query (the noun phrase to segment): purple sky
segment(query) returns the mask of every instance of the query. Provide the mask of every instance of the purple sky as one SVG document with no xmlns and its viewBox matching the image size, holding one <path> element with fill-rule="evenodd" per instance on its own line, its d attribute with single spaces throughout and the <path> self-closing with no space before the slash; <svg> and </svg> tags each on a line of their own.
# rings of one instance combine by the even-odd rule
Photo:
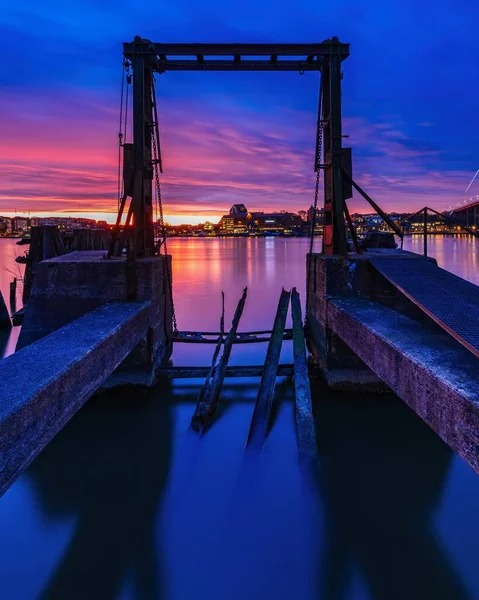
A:
<svg viewBox="0 0 479 600">
<path fill-rule="evenodd" d="M 333 35 L 351 44 L 351 55 L 343 64 L 343 99 L 344 131 L 353 150 L 355 179 L 387 210 L 413 211 L 427 204 L 441 210 L 479 193 L 479 182 L 475 182 L 467 194 L 463 193 L 479 165 L 478 77 L 477 73 L 479 5 L 471 0 L 435 4 L 433 11 L 429 0 L 343 2 L 326 6 L 308 1 L 263 3 L 249 1 L 232 4 L 205 1 L 200 5 L 190 0 L 176 4 L 76 1 L 67 4 L 54 1 L 35 3 L 28 1 L 2 9 L 0 32 L 8 51 L 0 68 L 0 212 L 65 213 L 115 216 L 117 141 L 122 41 L 129 41 L 137 34 L 158 41 L 306 41 L 320 41 Z M 157 77 L 164 163 L 163 189 L 166 216 L 171 222 L 216 219 L 235 202 L 243 202 L 250 210 L 305 209 L 312 202 L 314 186 L 313 160 L 318 83 L 318 73 L 168 73 Z M 369 210 L 363 202 L 354 197 L 350 210 Z"/>
</svg>

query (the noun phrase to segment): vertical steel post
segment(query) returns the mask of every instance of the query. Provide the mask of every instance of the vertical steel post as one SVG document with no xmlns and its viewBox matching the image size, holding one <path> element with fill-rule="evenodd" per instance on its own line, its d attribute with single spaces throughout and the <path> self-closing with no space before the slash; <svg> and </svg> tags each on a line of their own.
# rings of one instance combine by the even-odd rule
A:
<svg viewBox="0 0 479 600">
<path fill-rule="evenodd" d="M 330 112 L 330 62 L 326 57 L 321 68 L 321 90 L 322 94 L 321 103 L 321 113 L 320 117 L 323 122 L 323 148 L 324 164 L 329 166 L 331 157 L 331 147 L 330 124 L 329 118 Z M 327 254 L 333 254 L 333 216 L 332 193 L 332 170 L 326 166 L 323 172 L 324 200 L 323 229 L 323 252 Z"/>
<path fill-rule="evenodd" d="M 152 103 L 151 94 L 152 70 L 148 56 L 145 52 L 147 48 L 145 42 L 135 38 L 135 51 L 132 57 L 133 81 L 133 133 L 134 155 L 133 159 L 135 178 L 132 201 L 133 211 L 134 241 L 133 253 L 137 257 L 151 256 L 154 251 L 153 228 L 152 193 L 151 133 L 152 119 Z"/>
<path fill-rule="evenodd" d="M 428 217 L 427 208 L 426 206 L 424 209 L 423 234 L 424 232 L 424 258 L 427 258 L 428 253 L 427 242 L 427 221 Z"/>
<path fill-rule="evenodd" d="M 340 46 L 338 38 L 331 38 L 330 54 L 326 59 L 321 69 L 323 81 L 322 117 L 324 122 L 324 140 L 323 144 L 326 169 L 324 176 L 324 222 L 323 253 L 343 256 L 347 255 L 348 250 L 346 238 L 346 230 L 344 218 L 344 200 L 342 174 L 342 123 L 341 100 L 341 61 Z"/>
</svg>

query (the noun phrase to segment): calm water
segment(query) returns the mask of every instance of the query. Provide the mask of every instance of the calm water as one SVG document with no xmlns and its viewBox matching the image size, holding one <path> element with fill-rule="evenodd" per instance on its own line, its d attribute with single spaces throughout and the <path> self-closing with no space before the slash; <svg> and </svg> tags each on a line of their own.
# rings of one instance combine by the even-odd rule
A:
<svg viewBox="0 0 479 600">
<path fill-rule="evenodd" d="M 259 379 L 227 381 L 214 425 L 201 441 L 187 432 L 201 381 L 177 382 L 149 392 L 112 393 L 90 400 L 0 501 L 0 597 L 9 600 L 41 598 L 76 599 L 239 599 L 411 600 L 479 598 L 478 552 L 479 548 L 479 478 L 399 400 L 392 397 L 334 395 L 319 387 L 314 389 L 317 432 L 321 466 L 316 481 L 306 480 L 297 467 L 292 387 L 286 379 L 277 381 L 275 418 L 261 460 L 244 463 L 243 450 Z M 281 287 L 298 286 L 304 299 L 306 240 L 256 239 L 249 240 L 183 239 L 169 241 L 174 260 L 175 298 L 180 329 L 217 329 L 221 305 L 221 288 L 225 291 L 228 320 L 245 284 L 250 294 L 242 321 L 243 330 L 271 327 Z M 478 240 L 431 236 L 428 249 L 444 267 L 478 284 Z M 211 353 L 185 344 L 173 355 L 174 364 L 208 364 Z M 265 346 L 235 347 L 231 363 L 256 364 L 264 360 Z M 0 263 L 14 271 L 14 241 L 0 240 Z M 7 298 L 10 273 L 0 269 L 0 289 Z M 405 247 L 421 251 L 420 237 L 406 240 Z M 283 359 L 291 361 L 291 346 L 286 344 Z M 6 352 L 14 348 L 15 331 Z"/>
</svg>

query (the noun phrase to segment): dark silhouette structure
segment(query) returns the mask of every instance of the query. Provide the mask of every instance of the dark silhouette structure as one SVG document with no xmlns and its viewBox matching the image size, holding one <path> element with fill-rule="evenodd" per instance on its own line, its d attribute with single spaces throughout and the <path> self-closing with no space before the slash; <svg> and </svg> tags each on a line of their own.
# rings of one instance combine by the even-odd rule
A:
<svg viewBox="0 0 479 600">
<path fill-rule="evenodd" d="M 85 405 L 77 415 L 42 452 L 27 472 L 35 484 L 41 506 L 48 515 L 75 515 L 78 520 L 76 532 L 54 575 L 41 595 L 42 599 L 114 600 L 119 594 L 127 576 L 132 575 L 137 598 L 143 600 L 158 600 L 162 598 L 160 562 L 155 543 L 155 521 L 160 505 L 169 470 L 172 428 L 168 387 L 165 382 L 160 402 L 154 394 L 128 391 L 103 394 Z"/>
<path fill-rule="evenodd" d="M 322 576 L 317 597 L 326 600 L 345 600 L 353 569 L 358 568 L 373 600 L 423 600 L 427 598 L 438 600 L 465 600 L 469 596 L 434 533 L 431 522 L 441 497 L 453 454 L 446 444 L 397 398 L 380 396 L 353 398 L 332 394 L 323 389 L 316 389 L 324 400 L 315 404 L 315 418 L 319 447 L 320 467 L 318 482 L 326 505 L 327 541 L 323 551 L 324 561 L 320 568 Z"/>
</svg>

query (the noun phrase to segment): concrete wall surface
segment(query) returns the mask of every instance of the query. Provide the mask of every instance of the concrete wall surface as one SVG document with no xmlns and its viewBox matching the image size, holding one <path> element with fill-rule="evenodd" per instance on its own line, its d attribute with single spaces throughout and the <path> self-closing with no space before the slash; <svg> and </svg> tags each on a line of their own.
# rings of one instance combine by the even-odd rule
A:
<svg viewBox="0 0 479 600">
<path fill-rule="evenodd" d="M 135 347 L 150 326 L 151 302 L 120 302 L 103 306 L 6 358 L 0 361 L 0 496 L 5 491 L 36 456 Z"/>
<path fill-rule="evenodd" d="M 135 260 L 133 264 L 124 258 L 106 259 L 103 251 L 77 251 L 38 263 L 30 297 L 25 310 L 25 317 L 18 344 L 17 349 L 23 348 L 95 309 L 110 302 L 127 301 L 151 301 L 150 325 L 137 347 L 128 359 L 130 363 L 147 365 L 151 368 L 157 359 L 164 360 L 171 352 L 172 323 L 171 318 L 171 301 L 166 267 L 171 261 L 171 257 L 160 256 Z"/>
<path fill-rule="evenodd" d="M 350 297 L 374 300 L 416 319 L 422 319 L 422 313 L 371 265 L 370 259 L 393 258 L 400 261 L 425 260 L 420 256 L 406 251 L 387 249 L 375 249 L 361 254 L 351 254 L 347 257 L 331 256 L 323 254 L 313 254 L 307 257 L 310 271 L 308 295 L 308 327 L 309 331 L 308 342 L 309 349 L 315 361 L 321 368 L 325 381 L 330 387 L 342 390 L 373 391 L 386 391 L 387 387 L 348 345 L 330 328 L 328 308 L 330 299 L 340 297 Z"/>
<path fill-rule="evenodd" d="M 378 303 L 351 297 L 347 298 L 332 298 L 329 303 L 328 316 L 329 327 L 405 402 L 455 451 L 479 474 L 479 360 L 459 343 L 446 333 L 438 329 L 434 330 Z"/>
</svg>

